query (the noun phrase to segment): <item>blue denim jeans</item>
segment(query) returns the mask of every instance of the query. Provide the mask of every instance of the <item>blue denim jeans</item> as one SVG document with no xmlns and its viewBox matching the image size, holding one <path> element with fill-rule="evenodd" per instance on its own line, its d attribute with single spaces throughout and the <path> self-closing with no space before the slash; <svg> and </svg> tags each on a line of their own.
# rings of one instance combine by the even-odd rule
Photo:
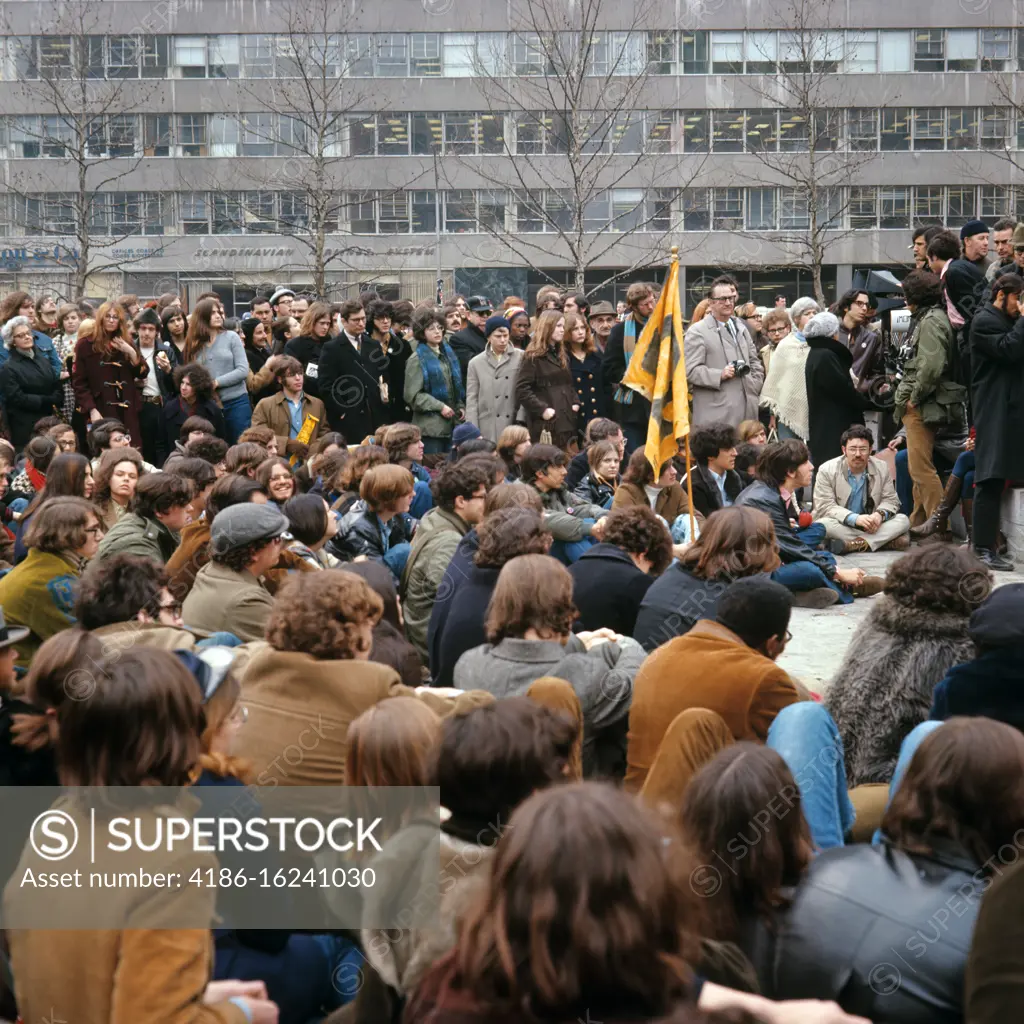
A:
<svg viewBox="0 0 1024 1024">
<path fill-rule="evenodd" d="M 800 561 L 782 565 L 771 574 L 771 578 L 796 593 L 827 587 L 836 591 L 841 603 L 848 604 L 853 602 L 853 596 L 841 586 L 828 578 L 816 565 L 808 561 Z M 829 553 L 828 558 L 835 559 Z"/>
<path fill-rule="evenodd" d="M 969 498 L 973 497 L 975 461 L 975 452 L 962 452 L 958 457 L 951 474 L 963 480 L 961 498 Z"/>
<path fill-rule="evenodd" d="M 826 528 L 824 524 L 820 522 L 816 522 L 806 527 L 800 528 L 795 531 L 798 537 L 806 544 L 812 548 L 817 550 L 824 543 L 826 536 Z"/>
<path fill-rule="evenodd" d="M 429 437 L 423 436 L 422 440 L 424 447 L 424 454 L 445 454 L 449 452 L 451 448 L 451 438 L 445 438 Z"/>
<path fill-rule="evenodd" d="M 411 545 L 408 541 L 392 545 L 389 549 L 383 556 L 383 562 L 391 571 L 396 581 L 400 580 L 411 550 Z"/>
<path fill-rule="evenodd" d="M 587 536 L 578 541 L 572 542 L 555 540 L 552 544 L 549 554 L 566 565 L 571 565 L 583 555 L 589 548 L 597 542 L 593 537 Z M 588 518 L 583 521 L 591 525 L 596 521 Z"/>
<path fill-rule="evenodd" d="M 236 445 L 239 435 L 251 425 L 252 411 L 251 403 L 247 394 L 243 394 L 237 398 L 223 402 L 223 415 L 225 424 L 226 438 L 229 446 Z"/>
<path fill-rule="evenodd" d="M 433 496 L 428 482 L 416 479 L 414 483 L 414 496 L 410 505 L 409 514 L 416 520 L 421 519 L 433 506 Z"/>
<path fill-rule="evenodd" d="M 844 845 L 844 836 L 853 827 L 855 812 L 847 792 L 843 745 L 835 722 L 823 705 L 808 701 L 802 701 L 785 707 L 776 717 L 769 729 L 766 745 L 780 754 L 793 774 L 800 792 L 803 811 L 816 846 L 821 850 Z"/>
</svg>

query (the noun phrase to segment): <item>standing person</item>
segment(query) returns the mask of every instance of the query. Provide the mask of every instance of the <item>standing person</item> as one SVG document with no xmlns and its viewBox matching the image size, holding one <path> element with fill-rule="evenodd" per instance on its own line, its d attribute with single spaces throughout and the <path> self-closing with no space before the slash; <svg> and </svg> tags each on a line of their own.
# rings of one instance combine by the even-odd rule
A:
<svg viewBox="0 0 1024 1024">
<path fill-rule="evenodd" d="M 487 345 L 484 352 L 470 359 L 466 384 L 466 421 L 477 426 L 482 436 L 497 444 L 503 431 L 515 422 L 517 407 L 515 392 L 516 379 L 523 359 L 523 352 L 511 345 L 511 323 L 506 317 L 492 316 L 486 322 L 484 328 Z"/>
<path fill-rule="evenodd" d="M 465 326 L 450 337 L 450 344 L 458 359 L 463 380 L 467 378 L 469 361 L 475 356 L 483 352 L 486 345 L 486 337 L 484 333 L 484 325 L 493 312 L 493 307 L 487 296 L 475 295 L 466 300 L 466 308 L 464 312 Z"/>
<path fill-rule="evenodd" d="M 271 295 L 269 301 L 273 312 L 273 316 L 275 320 L 287 319 L 293 315 L 293 305 L 295 294 L 293 290 L 285 287 L 278 287 Z"/>
<path fill-rule="evenodd" d="M 614 307 L 608 301 L 601 301 L 594 304 L 588 315 L 589 323 L 597 352 L 603 357 L 606 350 L 611 332 L 617 321 Z"/>
<path fill-rule="evenodd" d="M 980 220 L 971 220 L 960 229 L 960 239 L 963 259 L 971 263 L 978 269 L 984 273 L 987 269 L 989 260 L 990 238 L 990 230 L 987 224 Z"/>
<path fill-rule="evenodd" d="M 318 398 L 306 394 L 303 389 L 305 378 L 301 362 L 291 356 L 285 355 L 278 358 L 274 376 L 281 388 L 280 392 L 259 402 L 253 411 L 252 424 L 260 426 L 266 426 L 273 430 L 277 441 L 277 452 L 283 456 L 295 456 L 301 462 L 307 458 L 309 449 L 326 429 L 326 411 L 323 402 Z M 313 430 L 306 441 L 297 440 L 309 417 L 317 421 L 311 425 Z"/>
<path fill-rule="evenodd" d="M 36 348 L 31 323 L 27 317 L 17 316 L 6 322 L 0 331 L 8 356 L 0 368 L 0 393 L 12 441 L 19 453 L 32 436 L 35 422 L 63 406 L 63 388 L 46 354 Z"/>
<path fill-rule="evenodd" d="M 904 374 L 895 394 L 894 416 L 906 429 L 909 471 L 913 480 L 914 508 L 910 518 L 912 527 L 921 525 L 934 514 L 943 497 L 943 487 L 934 466 L 933 454 L 937 429 L 963 427 L 966 419 L 966 389 L 952 380 L 955 341 L 953 328 L 943 306 L 942 282 L 935 274 L 927 271 L 913 271 L 903 281 L 904 296 L 912 315 L 906 346 L 913 352 L 905 365 Z"/>
<path fill-rule="evenodd" d="M 208 421 L 213 427 L 216 435 L 223 438 L 226 433 L 222 410 L 214 397 L 213 379 L 206 367 L 197 362 L 176 365 L 172 377 L 176 395 L 166 402 L 161 411 L 161 425 L 165 451 L 171 453 L 180 437 L 181 429 L 187 419 L 198 416 Z"/>
<path fill-rule="evenodd" d="M 577 417 L 580 406 L 566 352 L 565 337 L 565 316 L 560 312 L 555 310 L 542 313 L 536 322 L 531 341 L 524 354 L 516 382 L 515 396 L 517 404 L 523 408 L 533 444 L 541 442 L 543 433 L 550 435 L 549 443 L 563 449 L 578 440 Z"/>
<path fill-rule="evenodd" d="M 369 303 L 366 310 L 369 339 L 371 343 L 366 354 L 369 367 L 378 379 L 382 409 L 381 424 L 390 424 L 408 420 L 411 413 L 404 397 L 404 388 L 406 365 L 413 349 L 393 326 L 395 322 L 395 310 L 392 304 L 383 300 L 376 300 Z"/>
<path fill-rule="evenodd" d="M 147 376 L 141 379 L 140 434 L 139 441 L 144 459 L 158 467 L 162 466 L 167 454 L 172 449 L 166 446 L 161 414 L 164 402 L 176 394 L 173 380 L 171 356 L 168 347 L 159 337 L 161 326 L 160 319 L 155 310 L 146 308 L 140 311 L 134 322 L 138 351 L 147 368 Z"/>
<path fill-rule="evenodd" d="M 870 398 L 857 390 L 852 375 L 853 356 L 849 349 L 839 338 L 840 322 L 833 313 L 822 312 L 815 315 L 805 326 L 804 332 L 809 348 L 805 371 L 809 416 L 809 434 L 808 443 L 813 461 L 819 466 L 842 454 L 840 436 L 852 424 L 864 424 L 864 409 L 873 407 Z"/>
<path fill-rule="evenodd" d="M 779 440 L 794 439 L 806 441 L 809 436 L 809 417 L 805 368 L 809 349 L 802 329 L 819 310 L 817 302 L 810 297 L 802 297 L 795 301 L 790 312 L 793 329 L 777 346 L 772 355 L 760 397 L 760 405 L 770 411 L 769 428 L 777 431 Z"/>
<path fill-rule="evenodd" d="M 419 345 L 406 364 L 404 392 L 405 400 L 412 410 L 412 423 L 421 430 L 425 452 L 429 454 L 447 453 L 450 449 L 454 426 L 465 418 L 465 393 L 460 361 L 454 350 L 444 339 L 445 322 L 443 316 L 431 310 L 419 315 L 414 323 L 414 335 Z"/>
<path fill-rule="evenodd" d="M 876 396 L 886 391 L 885 346 L 880 333 L 871 330 L 868 325 L 874 300 L 864 290 L 852 289 L 843 295 L 833 310 L 840 321 L 839 339 L 850 351 L 853 357 L 852 373 L 856 380 L 857 390 L 863 394 Z"/>
<path fill-rule="evenodd" d="M 900 504 L 888 466 L 879 459 L 871 457 L 873 440 L 870 428 L 854 424 L 842 433 L 840 440 L 843 455 L 819 465 L 814 485 L 814 518 L 825 525 L 827 538 L 837 542 L 838 554 L 881 549 L 904 550 L 909 547 L 909 519 L 899 511 Z"/>
<path fill-rule="evenodd" d="M 33 326 L 35 330 L 46 335 L 52 339 L 59 328 L 57 315 L 58 309 L 55 299 L 50 295 L 41 295 L 35 303 L 36 314 Z"/>
<path fill-rule="evenodd" d="M 734 315 L 739 288 L 733 277 L 723 276 L 713 281 L 709 291 L 709 311 L 701 320 L 692 324 L 685 334 L 684 345 L 687 376 L 693 402 L 691 426 L 699 426 L 709 422 L 726 422 L 736 426 L 743 420 L 757 418 L 758 399 L 764 379 L 764 372 L 753 341 L 745 324 Z"/>
<path fill-rule="evenodd" d="M 16 316 L 24 316 L 34 325 L 36 317 L 34 298 L 27 292 L 20 291 L 7 294 L 0 303 L 0 326 Z M 56 374 L 61 375 L 63 366 L 50 337 L 33 326 L 33 334 L 37 350 L 46 353 Z M 0 365 L 7 359 L 7 350 L 0 346 Z"/>
<path fill-rule="evenodd" d="M 792 331 L 792 323 L 788 312 L 784 309 L 772 309 L 765 314 L 763 322 L 763 334 L 765 343 L 758 353 L 764 367 L 767 381 L 772 356 L 779 343 Z"/>
<path fill-rule="evenodd" d="M 167 343 L 171 355 L 171 359 L 175 366 L 183 364 L 183 356 L 187 333 L 187 320 L 180 306 L 174 304 L 166 307 L 160 314 L 161 322 L 161 337 Z"/>
<path fill-rule="evenodd" d="M 366 314 L 361 303 L 349 300 L 342 304 L 340 314 L 342 330 L 338 336 L 325 342 L 321 351 L 318 369 L 319 392 L 326 409 L 330 430 L 342 433 L 349 444 L 358 444 L 373 433 L 383 422 L 379 376 L 368 363 L 373 344 L 366 339 Z"/>
<path fill-rule="evenodd" d="M 309 307 L 300 322 L 300 334 L 286 343 L 283 353 L 297 359 L 304 368 L 304 376 L 303 391 L 313 397 L 320 397 L 319 367 L 322 357 L 323 346 L 330 337 L 331 326 L 331 316 L 329 304 L 318 302 Z"/>
<path fill-rule="evenodd" d="M 98 308 L 90 337 L 84 337 L 84 324 L 76 344 L 73 380 L 78 407 L 88 422 L 93 423 L 105 418 L 115 418 L 123 422 L 131 436 L 141 437 L 140 411 L 142 403 L 141 388 L 149 373 L 149 367 L 129 339 L 130 331 L 121 311 L 114 303 L 106 302 Z"/>
<path fill-rule="evenodd" d="M 985 287 L 984 268 L 961 256 L 961 245 L 953 231 L 943 230 L 934 235 L 928 243 L 927 256 L 928 266 L 940 279 L 942 290 L 942 305 L 951 324 L 954 344 L 951 353 L 951 379 L 966 385 L 970 382 L 970 355 L 968 347 L 968 331 L 974 314 L 981 306 Z M 971 229 L 970 223 L 963 230 Z M 972 222 L 975 226 L 981 222 Z"/>
<path fill-rule="evenodd" d="M 1009 264 L 1013 264 L 1014 250 L 1013 237 L 1016 226 L 1014 218 L 1004 218 L 997 221 L 992 227 L 992 241 L 995 251 L 995 258 L 989 265 L 986 271 L 986 279 L 990 284 L 1004 272 L 1012 272 L 1003 270 Z"/>
<path fill-rule="evenodd" d="M 62 412 L 65 422 L 79 426 L 76 417 L 76 407 L 74 389 L 71 379 L 75 349 L 78 332 L 81 322 L 81 315 L 75 305 L 66 302 L 58 308 L 56 330 L 52 340 L 56 353 L 62 364 L 62 386 L 64 393 Z"/>
<path fill-rule="evenodd" d="M 222 404 L 226 438 L 229 445 L 236 444 L 239 434 L 251 424 L 251 406 L 246 386 L 249 370 L 249 365 L 241 338 L 233 331 L 224 330 L 224 308 L 218 299 L 204 299 L 197 304 L 190 317 L 185 349 L 183 355 L 185 363 L 198 362 L 206 366 L 214 380 L 214 387 Z"/>
<path fill-rule="evenodd" d="M 580 404 L 577 420 L 578 435 L 582 437 L 587 425 L 591 420 L 604 415 L 603 360 L 597 350 L 587 322 L 581 313 L 565 313 L 564 337 L 575 388 Z"/>
<path fill-rule="evenodd" d="M 244 347 L 250 370 L 247 383 L 254 405 L 266 397 L 270 397 L 276 393 L 276 383 L 273 376 L 273 370 L 276 365 L 272 344 L 271 329 L 266 326 L 263 320 L 254 316 L 243 320 L 240 326 Z M 264 308 L 269 312 L 269 306 L 264 299 Z"/>
<path fill-rule="evenodd" d="M 992 287 L 994 297 L 973 318 L 970 333 L 973 369 L 972 398 L 976 432 L 975 457 L 975 497 L 973 521 L 973 542 L 976 555 L 992 569 L 1012 572 L 1013 562 L 997 553 L 1001 497 L 1006 481 L 1024 479 L 1024 405 L 1024 321 L 1021 317 L 1020 297 L 1024 288 L 1024 279 L 1014 273 L 997 277 Z"/>
<path fill-rule="evenodd" d="M 514 307 L 507 310 L 504 315 L 510 325 L 510 337 L 511 345 L 516 349 L 522 351 L 528 346 L 530 338 L 530 316 L 524 307 Z"/>
<path fill-rule="evenodd" d="M 604 354 L 603 373 L 606 400 L 609 404 L 611 418 L 621 425 L 626 438 L 627 454 L 646 443 L 648 424 L 650 417 L 650 402 L 633 389 L 622 386 L 622 380 L 627 370 L 639 337 L 656 304 L 655 290 L 652 285 L 636 281 L 627 289 L 626 304 L 628 310 L 609 332 Z"/>
</svg>

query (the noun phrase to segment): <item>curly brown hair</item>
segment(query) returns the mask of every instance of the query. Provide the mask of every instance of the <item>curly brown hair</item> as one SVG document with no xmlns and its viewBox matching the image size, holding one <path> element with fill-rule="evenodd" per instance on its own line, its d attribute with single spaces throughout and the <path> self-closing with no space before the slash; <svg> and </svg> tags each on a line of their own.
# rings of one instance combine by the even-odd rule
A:
<svg viewBox="0 0 1024 1024">
<path fill-rule="evenodd" d="M 627 553 L 644 557 L 652 563 L 650 572 L 654 575 L 660 575 L 670 565 L 673 555 L 671 536 L 663 521 L 647 506 L 634 506 L 612 511 L 606 518 L 602 542 L 618 546 Z"/>
<path fill-rule="evenodd" d="M 266 628 L 266 639 L 275 650 L 306 653 L 318 660 L 349 660 L 367 651 L 358 628 L 366 624 L 376 625 L 383 611 L 383 601 L 362 577 L 343 571 L 301 573 L 291 576 L 277 592 Z"/>
<path fill-rule="evenodd" d="M 501 509 L 485 517 L 477 529 L 480 544 L 472 559 L 478 567 L 500 569 L 514 557 L 532 554 L 547 554 L 553 538 L 545 526 L 542 516 L 531 509 L 519 507 L 509 507 Z"/>
<path fill-rule="evenodd" d="M 969 549 L 952 546 L 933 544 L 916 548 L 892 564 L 886 572 L 884 594 L 903 606 L 967 617 L 991 592 L 993 581 L 992 573 Z"/>
<path fill-rule="evenodd" d="M 530 628 L 552 636 L 567 636 L 578 614 L 572 599 L 573 591 L 572 577 L 563 565 L 548 555 L 530 554 L 513 558 L 502 568 L 488 607 L 485 626 L 488 641 L 494 645 L 506 638 L 522 639 Z"/>
<path fill-rule="evenodd" d="M 235 572 L 242 572 L 247 568 L 259 552 L 273 541 L 262 539 L 245 545 L 221 551 L 217 550 L 215 545 L 209 544 L 210 560 Z"/>
</svg>

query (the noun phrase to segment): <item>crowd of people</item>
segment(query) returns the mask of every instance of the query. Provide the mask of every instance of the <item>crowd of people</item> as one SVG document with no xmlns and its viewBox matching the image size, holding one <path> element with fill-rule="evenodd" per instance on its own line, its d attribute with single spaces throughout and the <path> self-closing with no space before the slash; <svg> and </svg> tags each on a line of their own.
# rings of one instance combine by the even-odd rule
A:
<svg viewBox="0 0 1024 1024">
<path fill-rule="evenodd" d="M 1024 225 L 994 225 L 1001 267 L 987 268 L 989 227 L 973 221 L 957 237 L 937 227 L 914 233 L 915 268 L 902 282 L 911 330 L 888 329 L 888 300 L 854 287 L 827 310 L 810 297 L 742 307 L 734 278 L 715 278 L 684 332 L 692 430 L 674 458 L 653 466 L 645 451 L 650 403 L 622 381 L 658 297 L 655 285 L 632 283 L 622 309 L 548 286 L 529 308 L 520 297 L 455 296 L 449 304 L 389 302 L 372 293 L 337 304 L 277 287 L 234 321 L 217 295 L 68 303 L 16 292 L 0 302 L 0 398 L 7 438 L 0 447 L 0 785 L 251 786 L 363 786 L 439 786 L 442 820 L 405 822 L 406 848 L 440 838 L 441 902 L 437 927 L 381 931 L 368 904 L 362 930 L 8 931 L 0 980 L 0 1018 L 311 1024 L 619 1021 L 1005 1022 L 1024 996 L 1015 898 L 1024 899 L 1024 743 L 1019 696 L 1024 584 L 993 588 L 993 571 L 1013 568 L 998 528 L 1002 490 L 1023 476 L 1012 453 L 1024 352 Z M 818 609 L 873 598 L 823 697 L 781 667 L 794 607 Z M 900 553 L 881 578 L 844 557 L 881 549 Z M 281 756 L 312 728 L 320 741 L 295 764 Z M 71 685 L 81 665 L 91 666 L 87 700 Z"/>
</svg>

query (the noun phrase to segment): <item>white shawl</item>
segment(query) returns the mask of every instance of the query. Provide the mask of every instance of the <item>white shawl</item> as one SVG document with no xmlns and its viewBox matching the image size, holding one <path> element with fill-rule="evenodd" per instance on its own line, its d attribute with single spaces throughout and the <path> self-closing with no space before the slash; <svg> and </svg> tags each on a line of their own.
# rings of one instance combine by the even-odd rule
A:
<svg viewBox="0 0 1024 1024">
<path fill-rule="evenodd" d="M 809 436 L 809 414 L 805 373 L 805 366 L 809 350 L 808 344 L 793 333 L 789 333 L 778 345 L 772 355 L 767 375 L 759 399 L 760 405 L 769 409 L 777 419 L 806 441 Z"/>
</svg>

